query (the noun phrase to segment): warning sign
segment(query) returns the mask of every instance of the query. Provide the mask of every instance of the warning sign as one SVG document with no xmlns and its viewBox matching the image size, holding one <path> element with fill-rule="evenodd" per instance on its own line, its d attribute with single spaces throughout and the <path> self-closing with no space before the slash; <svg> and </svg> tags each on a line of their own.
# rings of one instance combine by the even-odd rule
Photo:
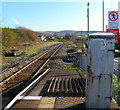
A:
<svg viewBox="0 0 120 110">
<path fill-rule="evenodd" d="M 118 11 L 108 11 L 108 28 L 111 29 L 118 29 Z"/>
<path fill-rule="evenodd" d="M 107 32 L 110 32 L 115 34 L 115 43 L 118 44 L 119 42 L 119 29 L 107 29 Z"/>
<path fill-rule="evenodd" d="M 109 18 L 111 21 L 115 21 L 118 20 L 118 13 L 113 11 L 114 12 L 110 12 L 109 14 Z"/>
</svg>

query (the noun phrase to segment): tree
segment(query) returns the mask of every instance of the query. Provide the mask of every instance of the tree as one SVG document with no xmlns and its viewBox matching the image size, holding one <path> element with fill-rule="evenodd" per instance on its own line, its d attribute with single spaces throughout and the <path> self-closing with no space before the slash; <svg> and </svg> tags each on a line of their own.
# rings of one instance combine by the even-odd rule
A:
<svg viewBox="0 0 120 110">
<path fill-rule="evenodd" d="M 64 37 L 64 39 L 65 39 L 69 40 L 71 35 L 68 33 L 66 33 Z"/>
</svg>

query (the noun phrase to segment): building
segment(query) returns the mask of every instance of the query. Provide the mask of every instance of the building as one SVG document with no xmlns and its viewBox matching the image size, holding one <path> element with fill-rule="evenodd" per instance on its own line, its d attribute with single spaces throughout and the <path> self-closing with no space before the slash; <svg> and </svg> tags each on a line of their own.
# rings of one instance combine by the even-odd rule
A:
<svg viewBox="0 0 120 110">
<path fill-rule="evenodd" d="M 47 40 L 45 35 L 39 35 L 38 38 L 39 36 L 40 40 L 45 41 Z"/>
</svg>

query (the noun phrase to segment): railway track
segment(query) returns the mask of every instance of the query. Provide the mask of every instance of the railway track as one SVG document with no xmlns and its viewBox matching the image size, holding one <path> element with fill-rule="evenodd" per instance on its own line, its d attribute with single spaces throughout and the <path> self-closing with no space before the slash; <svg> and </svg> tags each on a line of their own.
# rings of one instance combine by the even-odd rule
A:
<svg viewBox="0 0 120 110">
<path fill-rule="evenodd" d="M 41 96 L 35 96 L 37 97 L 33 96 L 27 96 L 25 95 L 29 93 L 31 89 L 33 89 L 40 80 L 46 75 L 49 70 L 48 68 L 47 70 L 44 71 L 46 72 L 44 72 L 37 78 L 25 88 L 18 94 L 12 99 L 12 101 L 3 109 L 6 110 L 11 109 L 13 105 L 17 102 L 31 99 L 33 100 L 37 100 L 35 99 L 40 100 L 41 98 Z"/>
<path fill-rule="evenodd" d="M 87 79 L 83 78 L 52 78 L 50 81 L 48 88 L 45 90 L 45 96 L 68 96 L 66 97 L 73 96 L 85 96 L 85 80 Z"/>
<path fill-rule="evenodd" d="M 48 51 L 45 52 L 36 59 L 31 62 L 16 72 L 11 75 L 5 79 L 2 79 L 4 80 L 0 83 L 1 89 L 0 94 L 3 94 L 13 89 L 14 88 L 19 87 L 16 89 L 22 89 L 37 77 L 40 73 L 44 72 L 45 65 L 46 65 L 57 51 L 60 51 L 58 50 L 62 47 L 61 46 L 60 44 L 56 46 Z"/>
</svg>

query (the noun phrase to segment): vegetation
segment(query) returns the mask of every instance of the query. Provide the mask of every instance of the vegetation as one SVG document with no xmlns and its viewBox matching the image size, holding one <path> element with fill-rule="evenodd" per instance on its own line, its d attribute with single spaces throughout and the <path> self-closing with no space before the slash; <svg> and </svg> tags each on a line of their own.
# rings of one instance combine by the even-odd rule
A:
<svg viewBox="0 0 120 110">
<path fill-rule="evenodd" d="M 120 35 L 119 38 L 119 43 L 117 44 L 115 44 L 115 49 L 120 50 Z M 120 53 L 116 52 L 115 53 L 115 57 L 120 57 Z"/>
<path fill-rule="evenodd" d="M 120 42 L 119 44 L 115 44 L 115 49 L 116 49 L 120 50 Z"/>
<path fill-rule="evenodd" d="M 115 75 L 113 75 L 113 78 L 114 90 L 119 90 L 120 88 L 120 82 L 118 82 L 118 77 Z"/>
<path fill-rule="evenodd" d="M 23 27 L 18 27 L 16 30 L 19 35 L 19 40 L 24 41 L 28 41 L 26 42 L 31 41 L 37 41 L 38 39 L 37 34 L 36 34 L 31 30 L 27 29 Z"/>
<path fill-rule="evenodd" d="M 118 104 L 119 106 L 120 104 L 120 80 L 119 82 L 120 79 L 117 78 L 119 77 L 114 74 L 113 77 L 113 84 L 112 93 L 113 97 L 116 101 Z"/>
<path fill-rule="evenodd" d="M 39 51 L 41 49 L 49 46 L 55 44 L 59 42 L 42 42 L 39 44 L 40 43 L 32 44 L 33 45 L 29 46 L 29 48 L 27 48 L 26 52 L 25 50 L 26 55 L 30 55 L 35 53 Z"/>
<path fill-rule="evenodd" d="M 78 35 L 66 33 L 64 37 L 64 39 L 69 40 L 74 42 L 76 40 L 77 36 Z"/>
<path fill-rule="evenodd" d="M 11 51 L 10 50 L 10 49 L 14 49 L 15 46 L 20 45 L 24 43 L 35 41 L 38 41 L 37 35 L 31 30 L 21 27 L 20 27 L 16 29 L 3 28 L 2 31 L 2 53 L 4 56 L 5 52 Z"/>
<path fill-rule="evenodd" d="M 61 38 L 56 38 L 54 39 L 48 39 L 47 42 L 67 42 L 69 40 Z"/>
<path fill-rule="evenodd" d="M 37 52 L 41 49 L 54 44 L 59 43 L 55 41 L 48 42 L 50 41 L 44 42 L 46 41 L 40 41 L 34 31 L 27 29 L 23 27 L 19 27 L 15 29 L 3 28 L 2 31 L 2 42 L 0 42 L 3 45 L 0 45 L 1 49 L 2 49 L 1 54 L 2 55 L 1 59 L 2 63 L 0 65 L 5 66 L 10 64 L 10 60 L 14 57 L 5 57 L 5 54 L 11 52 L 11 50 L 15 50 L 20 51 L 23 53 L 24 53 L 21 57 L 25 55 L 29 55 L 33 54 Z"/>
<path fill-rule="evenodd" d="M 14 47 L 17 43 L 17 35 L 15 31 L 16 30 L 9 29 L 7 28 L 3 28 L 2 31 L 2 52 L 4 53 L 10 49 L 10 48 Z"/>
</svg>

